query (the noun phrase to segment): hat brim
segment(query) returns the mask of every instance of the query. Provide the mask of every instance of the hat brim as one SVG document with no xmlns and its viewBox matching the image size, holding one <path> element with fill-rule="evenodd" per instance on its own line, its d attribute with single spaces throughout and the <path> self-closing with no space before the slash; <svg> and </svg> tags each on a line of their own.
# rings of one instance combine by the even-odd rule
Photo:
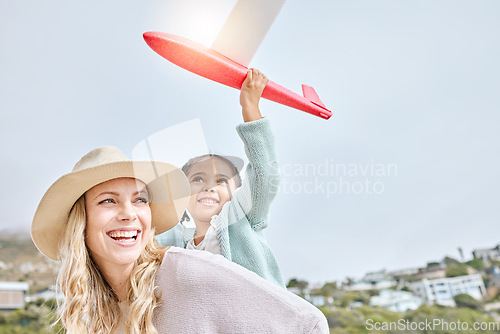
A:
<svg viewBox="0 0 500 334">
<path fill-rule="evenodd" d="M 190 187 L 185 175 L 179 168 L 167 163 L 151 161 L 119 161 L 88 168 L 67 174 L 61 177 L 47 190 L 39 204 L 31 226 L 31 233 L 35 246 L 46 256 L 57 261 L 59 250 L 59 242 L 62 238 L 65 227 L 67 223 L 70 210 L 76 201 L 89 189 L 101 183 L 118 178 L 134 178 L 140 180 L 146 184 L 151 198 L 150 203 L 152 218 L 152 226 L 157 234 L 164 232 L 176 225 L 184 213 L 190 194 Z"/>
</svg>

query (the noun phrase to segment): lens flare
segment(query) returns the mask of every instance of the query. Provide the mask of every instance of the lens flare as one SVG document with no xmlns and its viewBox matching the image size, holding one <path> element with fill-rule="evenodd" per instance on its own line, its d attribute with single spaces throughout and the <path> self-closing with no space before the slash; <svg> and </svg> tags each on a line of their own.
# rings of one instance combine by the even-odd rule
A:
<svg viewBox="0 0 500 334">
<path fill-rule="evenodd" d="M 215 39 L 237 0 L 214 0 L 208 1 L 184 0 L 177 2 L 178 4 L 175 8 L 173 13 L 169 13 L 169 19 L 172 20 L 171 25 L 175 27 L 176 33 L 206 46 L 210 47 Z"/>
</svg>

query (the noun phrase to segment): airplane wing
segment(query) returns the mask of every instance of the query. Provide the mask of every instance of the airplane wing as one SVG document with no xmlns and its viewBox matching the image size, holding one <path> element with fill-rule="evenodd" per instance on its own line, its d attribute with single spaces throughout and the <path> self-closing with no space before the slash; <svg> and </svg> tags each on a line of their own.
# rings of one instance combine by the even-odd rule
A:
<svg viewBox="0 0 500 334">
<path fill-rule="evenodd" d="M 264 38 L 280 11 L 286 0 L 238 0 L 233 8 L 226 21 L 223 25 L 211 48 L 216 51 L 238 63 L 247 67 L 255 54 Z"/>
</svg>

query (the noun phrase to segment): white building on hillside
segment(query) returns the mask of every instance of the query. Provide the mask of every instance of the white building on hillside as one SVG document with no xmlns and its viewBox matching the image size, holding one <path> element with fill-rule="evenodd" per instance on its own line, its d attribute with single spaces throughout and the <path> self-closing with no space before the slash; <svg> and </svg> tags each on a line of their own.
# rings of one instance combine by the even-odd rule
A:
<svg viewBox="0 0 500 334">
<path fill-rule="evenodd" d="M 500 261 L 500 244 L 495 247 L 490 249 L 478 249 L 473 251 L 473 254 L 474 258 L 479 258 L 486 264 L 491 263 L 489 262 L 493 260 Z"/>
<path fill-rule="evenodd" d="M 459 294 L 468 294 L 474 298 L 479 300 L 486 296 L 486 289 L 484 283 L 480 274 L 476 274 L 470 275 L 430 280 L 425 278 L 420 281 L 410 283 L 411 290 L 426 303 L 430 305 L 437 304 L 454 307 L 455 303 L 453 297 Z"/>
<path fill-rule="evenodd" d="M 415 267 L 414 268 L 410 268 L 400 269 L 389 272 L 389 275 L 393 276 L 408 276 L 413 275 L 419 272 L 419 268 Z"/>
<path fill-rule="evenodd" d="M 350 291 L 378 290 L 385 289 L 396 286 L 397 284 L 396 280 L 384 269 L 379 271 L 367 273 L 361 280 L 357 280 L 353 281 L 349 284 L 344 284 L 343 290 Z"/>
<path fill-rule="evenodd" d="M 379 306 L 385 308 L 394 312 L 404 312 L 409 309 L 414 310 L 418 308 L 422 303 L 421 299 L 417 296 L 412 293 L 404 291 L 386 290 L 382 290 L 378 296 L 373 296 L 370 300 L 370 306 Z"/>
<path fill-rule="evenodd" d="M 29 284 L 25 282 L 0 282 L 0 310 L 13 310 L 25 307 L 25 295 L 29 289 Z"/>
<path fill-rule="evenodd" d="M 35 301 L 39 299 L 47 300 L 52 299 L 56 299 L 57 301 L 61 301 L 64 299 L 64 295 L 63 295 L 59 286 L 57 285 L 50 285 L 47 289 L 40 291 L 37 293 L 33 295 L 26 296 L 25 300 L 28 302 Z"/>
</svg>

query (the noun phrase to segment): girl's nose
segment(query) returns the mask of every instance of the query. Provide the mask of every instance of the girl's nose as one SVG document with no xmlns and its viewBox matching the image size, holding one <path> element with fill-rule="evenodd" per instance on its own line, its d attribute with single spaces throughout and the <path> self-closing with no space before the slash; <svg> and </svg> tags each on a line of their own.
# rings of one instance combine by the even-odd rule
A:
<svg viewBox="0 0 500 334">
<path fill-rule="evenodd" d="M 210 191 L 211 192 L 215 192 L 216 181 L 214 180 L 207 180 L 206 184 L 205 182 L 205 187 L 204 191 L 206 192 Z"/>
<path fill-rule="evenodd" d="M 129 203 L 122 203 L 124 204 L 120 205 L 120 209 L 117 217 L 119 221 L 132 221 L 136 219 L 137 215 L 135 210 L 133 206 Z"/>
</svg>

